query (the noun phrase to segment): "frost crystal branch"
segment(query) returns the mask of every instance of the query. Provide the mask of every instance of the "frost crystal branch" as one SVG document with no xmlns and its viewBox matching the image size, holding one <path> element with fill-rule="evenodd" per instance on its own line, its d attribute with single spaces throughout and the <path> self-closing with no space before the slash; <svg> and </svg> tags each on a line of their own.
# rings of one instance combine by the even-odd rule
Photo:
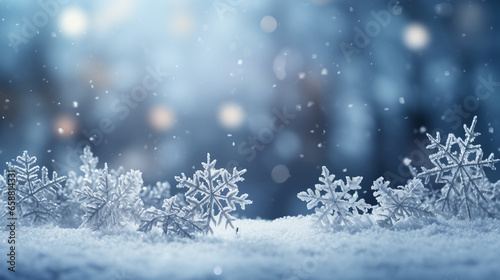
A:
<svg viewBox="0 0 500 280">
<path fill-rule="evenodd" d="M 88 227 L 94 230 L 107 229 L 117 229 L 122 227 L 131 222 L 138 221 L 140 213 L 142 210 L 142 202 L 139 197 L 139 193 L 143 182 L 141 176 L 141 172 L 133 170 L 117 178 L 115 174 L 109 173 L 106 163 L 103 171 L 99 178 L 95 191 L 86 186 L 81 190 L 75 190 L 75 194 L 79 202 L 83 204 L 86 210 L 81 227 Z"/>
<path fill-rule="evenodd" d="M 205 222 L 205 230 L 213 233 L 212 224 L 215 226 L 221 224 L 222 220 L 225 220 L 225 226 L 230 226 L 234 228 L 232 221 L 236 219 L 229 213 L 236 210 L 235 204 L 239 204 L 244 211 L 246 204 L 251 204 L 252 200 L 247 200 L 248 194 L 238 195 L 239 190 L 236 183 L 244 180 L 242 176 L 247 170 L 237 171 L 235 167 L 232 174 L 225 169 L 215 169 L 216 160 L 210 161 L 210 155 L 207 153 L 207 162 L 202 164 L 204 170 L 197 170 L 192 179 L 186 177 L 184 173 L 174 178 L 178 181 L 177 188 L 189 188 L 185 195 L 190 209 L 191 214 L 200 213 Z"/>
<path fill-rule="evenodd" d="M 360 215 L 359 212 L 366 213 L 371 207 L 362 199 L 358 200 L 358 194 L 356 190 L 361 189 L 360 183 L 363 177 L 353 177 L 355 178 L 346 177 L 346 184 L 341 180 L 335 180 L 335 175 L 331 174 L 327 168 L 323 165 L 322 172 L 322 177 L 318 178 L 322 184 L 315 184 L 315 190 L 309 189 L 305 192 L 298 193 L 298 198 L 307 202 L 307 209 L 315 208 L 315 215 L 317 219 L 317 223 L 322 227 L 329 228 L 334 225 L 347 225 L 352 224 L 352 217 Z M 322 206 L 318 207 L 321 202 Z"/>
<path fill-rule="evenodd" d="M 159 208 L 164 200 L 171 197 L 170 192 L 170 184 L 167 182 L 157 182 L 156 185 L 151 186 L 143 187 L 141 191 L 140 196 L 146 206 L 153 206 Z"/>
<path fill-rule="evenodd" d="M 423 197 L 424 187 L 420 179 L 413 179 L 409 181 L 407 185 L 399 187 L 395 189 L 389 188 L 389 182 L 380 177 L 380 178 L 373 182 L 372 190 L 374 190 L 374 195 L 379 205 L 373 209 L 373 213 L 384 218 L 378 222 L 380 226 L 391 226 L 398 221 L 412 216 L 421 219 L 429 219 L 435 216 L 424 205 L 421 200 Z"/>
<path fill-rule="evenodd" d="M 79 169 L 83 172 L 83 176 L 79 176 L 73 171 L 69 172 L 68 176 L 68 180 L 67 184 L 70 189 L 80 189 L 85 186 L 89 186 L 92 190 L 96 189 L 99 179 L 103 171 L 102 169 L 97 168 L 98 161 L 99 163 L 98 157 L 94 157 L 89 146 L 87 146 L 83 149 L 83 153 L 80 157 L 82 164 Z"/>
<path fill-rule="evenodd" d="M 428 134 L 427 135 L 431 143 L 425 148 L 430 149 L 438 149 L 436 153 L 429 156 L 429 158 L 435 167 L 431 169 L 422 168 L 422 172 L 417 175 L 420 178 L 425 178 L 425 183 L 428 183 L 430 177 L 435 176 L 435 182 L 445 184 L 442 190 L 443 197 L 439 198 L 437 202 L 443 204 L 441 211 L 447 210 L 455 215 L 459 214 L 461 209 L 465 209 L 467 216 L 472 218 L 471 209 L 474 208 L 482 209 L 481 203 L 488 203 L 483 191 L 477 181 L 485 178 L 484 167 L 488 167 L 495 170 L 494 164 L 500 160 L 494 158 L 493 152 L 487 159 L 483 159 L 483 152 L 480 145 L 474 145 L 473 140 L 481 134 L 474 131 L 477 121 L 477 116 L 475 116 L 470 127 L 464 126 L 466 139 L 464 140 L 450 133 L 445 144 L 441 144 L 441 139 L 438 131 L 435 138 Z"/>
<path fill-rule="evenodd" d="M 40 168 L 36 163 L 36 157 L 30 157 L 27 151 L 24 151 L 23 155 L 17 157 L 14 166 L 17 173 L 18 189 L 18 202 L 21 217 L 27 219 L 31 224 L 46 222 L 50 220 L 54 221 L 59 217 L 55 212 L 57 205 L 56 194 L 61 188 L 61 184 L 66 180 L 66 176 L 58 177 L 56 172 L 54 171 L 51 179 L 49 179 L 48 171 L 46 167 L 42 167 L 41 172 L 41 178 L 37 177 Z"/>
<path fill-rule="evenodd" d="M 184 208 L 180 206 L 178 202 L 180 199 L 178 195 L 164 200 L 163 207 L 165 210 L 160 210 L 153 207 L 149 208 L 144 215 L 146 217 L 139 228 L 139 231 L 148 232 L 155 226 L 160 225 L 164 235 L 170 236 L 171 235 L 177 235 L 183 237 L 193 238 L 193 235 L 198 232 L 203 232 L 203 221 L 197 219 L 197 217 L 189 217 Z"/>
</svg>

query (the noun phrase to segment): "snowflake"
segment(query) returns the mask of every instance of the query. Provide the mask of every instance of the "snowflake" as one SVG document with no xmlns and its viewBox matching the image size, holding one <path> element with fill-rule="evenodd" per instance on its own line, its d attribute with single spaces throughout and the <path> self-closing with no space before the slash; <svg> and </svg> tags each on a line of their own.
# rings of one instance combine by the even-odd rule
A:
<svg viewBox="0 0 500 280">
<path fill-rule="evenodd" d="M 164 235 L 170 236 L 173 235 L 179 235 L 177 236 L 192 238 L 195 233 L 199 232 L 203 232 L 203 221 L 197 219 L 197 216 L 189 216 L 184 207 L 181 207 L 181 196 L 178 195 L 164 200 L 163 207 L 165 210 L 160 210 L 153 207 L 149 208 L 144 215 L 145 216 L 139 229 L 139 231 L 150 232 L 154 226 L 160 224 Z"/>
<path fill-rule="evenodd" d="M 0 219 L 1 219 L 5 218 L 8 214 L 8 205 L 6 201 L 6 199 L 8 195 L 8 187 L 7 182 L 4 178 L 8 178 L 7 172 L 8 171 L 4 170 L 4 175 L 3 177 L 0 173 L 0 195 L 1 193 L 0 202 L 1 207 L 0 209 L 2 209 L 0 213 L 1 217 Z"/>
<path fill-rule="evenodd" d="M 435 167 L 431 169 L 422 168 L 422 172 L 416 176 L 420 178 L 425 178 L 425 183 L 428 183 L 430 177 L 436 176 L 435 183 L 446 184 L 442 189 L 442 196 L 436 201 L 443 204 L 441 211 L 447 210 L 457 216 L 464 207 L 468 218 L 472 217 L 471 208 L 482 209 L 482 202 L 487 204 L 488 200 L 484 195 L 484 191 L 477 182 L 486 177 L 483 168 L 488 167 L 495 170 L 494 164 L 500 160 L 494 158 L 493 152 L 487 159 L 483 159 L 483 152 L 480 145 L 473 145 L 473 140 L 481 134 L 474 131 L 477 121 L 477 116 L 475 116 L 469 129 L 465 124 L 464 127 L 466 137 L 464 140 L 450 133 L 444 146 L 441 142 L 439 131 L 434 139 L 429 133 L 427 136 L 431 142 L 426 149 L 438 149 L 436 153 L 429 156 L 429 158 Z"/>
<path fill-rule="evenodd" d="M 73 171 L 69 172 L 65 187 L 59 195 L 61 197 L 60 202 L 59 213 L 62 218 L 60 222 L 62 226 L 73 227 L 78 227 L 81 223 L 81 217 L 86 212 L 73 194 L 77 190 L 82 190 L 86 187 L 93 191 L 96 191 L 99 184 L 99 179 L 105 170 L 98 167 L 99 160 L 98 157 L 94 157 L 89 146 L 87 146 L 83 149 L 83 153 L 80 156 L 81 166 L 79 168 L 81 172 L 77 173 Z M 123 168 L 120 167 L 116 170 L 112 169 L 108 170 L 110 175 L 116 180 L 125 173 Z"/>
<path fill-rule="evenodd" d="M 82 164 L 79 169 L 83 172 L 83 176 L 79 176 L 73 171 L 69 172 L 67 185 L 72 189 L 80 189 L 85 186 L 89 186 L 92 190 L 96 189 L 99 179 L 103 171 L 102 169 L 98 169 L 97 166 L 99 162 L 98 157 L 94 157 L 89 146 L 87 146 L 83 149 L 83 153 L 80 157 Z"/>
<path fill-rule="evenodd" d="M 234 228 L 232 221 L 236 219 L 229 213 L 237 209 L 235 204 L 239 204 L 241 209 L 245 210 L 245 205 L 253 203 L 251 200 L 247 200 L 248 194 L 237 196 L 239 191 L 236 183 L 245 180 L 241 176 L 247 171 L 244 169 L 238 172 L 235 167 L 232 174 L 225 169 L 215 169 L 216 160 L 210 161 L 210 154 L 207 154 L 207 162 L 202 164 L 204 170 L 197 170 L 192 178 L 186 178 L 184 173 L 174 178 L 178 181 L 177 188 L 189 188 L 185 195 L 189 205 L 191 216 L 200 212 L 202 219 L 206 221 L 204 227 L 206 231 L 213 232 L 212 223 L 215 227 L 225 220 L 226 229 L 228 225 Z"/>
<path fill-rule="evenodd" d="M 123 228 L 127 223 L 139 222 L 142 209 L 142 202 L 139 197 L 139 194 L 143 183 L 141 173 L 142 172 L 133 170 L 117 178 L 115 174 L 110 174 L 106 163 L 103 171 L 98 180 L 96 190 L 93 190 L 86 186 L 81 190 L 75 190 L 75 195 L 78 201 L 84 206 L 86 210 L 81 227 L 88 227 L 94 230 Z"/>
<path fill-rule="evenodd" d="M 373 213 L 384 218 L 378 221 L 379 225 L 384 226 L 391 226 L 400 220 L 408 218 L 412 216 L 421 219 L 429 219 L 434 217 L 434 215 L 422 202 L 424 187 L 420 179 L 412 179 L 404 186 L 399 186 L 398 188 L 394 189 L 388 187 L 390 182 L 386 181 L 381 177 L 375 181 L 372 187 L 378 206 L 374 207 Z"/>
<path fill-rule="evenodd" d="M 66 180 L 65 176 L 58 177 L 57 173 L 54 171 L 51 180 L 49 177 L 47 167 L 42 167 L 40 172 L 41 178 L 37 177 L 41 167 L 36 165 L 37 157 L 30 157 L 27 151 L 24 151 L 23 155 L 16 158 L 16 162 L 12 166 L 16 172 L 16 179 L 18 183 L 17 190 L 18 199 L 17 203 L 19 207 L 20 217 L 26 220 L 31 224 L 46 222 L 50 220 L 55 221 L 59 218 L 56 212 L 58 207 L 56 194 L 62 189 L 61 184 Z"/>
<path fill-rule="evenodd" d="M 151 186 L 143 187 L 141 191 L 140 196 L 146 206 L 153 206 L 159 208 L 164 200 L 164 199 L 169 198 L 171 197 L 170 192 L 171 185 L 167 182 L 157 182 L 156 185 Z"/>
<path fill-rule="evenodd" d="M 334 225 L 349 225 L 353 223 L 352 218 L 359 215 L 359 212 L 366 213 L 371 207 L 362 199 L 358 200 L 358 194 L 356 190 L 361 189 L 360 184 L 363 178 L 361 177 L 353 177 L 355 178 L 346 177 L 346 184 L 341 180 L 334 180 L 336 176 L 330 173 L 326 166 L 322 166 L 322 177 L 318 178 L 322 184 L 315 184 L 315 190 L 309 189 L 305 192 L 298 193 L 298 198 L 307 202 L 307 209 L 315 208 L 315 215 L 317 219 L 317 224 L 323 227 L 329 228 Z M 322 207 L 316 207 L 321 203 Z"/>
</svg>

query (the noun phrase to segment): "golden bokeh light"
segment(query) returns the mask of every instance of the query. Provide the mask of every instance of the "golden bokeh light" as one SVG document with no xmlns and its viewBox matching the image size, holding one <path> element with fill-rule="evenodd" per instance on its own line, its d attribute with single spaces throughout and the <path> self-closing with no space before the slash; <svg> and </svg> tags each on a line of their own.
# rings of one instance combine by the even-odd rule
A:
<svg viewBox="0 0 500 280">
<path fill-rule="evenodd" d="M 218 116 L 219 122 L 225 127 L 231 129 L 233 129 L 237 128 L 243 124 L 245 114 L 243 110 L 238 104 L 234 103 L 230 102 L 232 103 L 226 103 L 222 105 L 219 109 Z"/>
<path fill-rule="evenodd" d="M 77 129 L 77 123 L 73 117 L 66 115 L 62 115 L 57 117 L 56 117 L 53 123 L 53 125 L 54 133 L 60 138 L 68 138 L 72 136 L 75 132 Z"/>
<path fill-rule="evenodd" d="M 152 128 L 157 131 L 163 132 L 169 130 L 174 126 L 175 122 L 175 115 L 173 111 L 169 108 L 165 106 L 161 105 L 152 108 L 149 112 L 149 123 Z"/>
</svg>

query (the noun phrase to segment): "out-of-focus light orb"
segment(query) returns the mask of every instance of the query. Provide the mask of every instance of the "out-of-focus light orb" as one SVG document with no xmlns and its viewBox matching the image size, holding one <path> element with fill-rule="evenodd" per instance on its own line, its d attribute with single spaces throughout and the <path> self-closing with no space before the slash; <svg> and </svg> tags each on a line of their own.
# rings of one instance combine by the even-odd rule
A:
<svg viewBox="0 0 500 280">
<path fill-rule="evenodd" d="M 284 165 L 278 165 L 274 167 L 271 173 L 271 176 L 274 182 L 279 183 L 277 184 L 285 182 L 290 177 L 290 173 L 288 167 Z"/>
<path fill-rule="evenodd" d="M 277 22 L 275 18 L 271 16 L 264 16 L 261 21 L 260 24 L 261 28 L 264 32 L 271 33 L 275 31 L 277 27 Z"/>
<path fill-rule="evenodd" d="M 169 130 L 174 126 L 175 122 L 175 115 L 173 111 L 169 108 L 165 106 L 161 105 L 152 108 L 149 112 L 149 123 L 153 129 L 154 129 L 161 132 Z"/>
<path fill-rule="evenodd" d="M 325 5 L 333 1 L 331 0 L 311 0 L 311 2 L 317 5 Z"/>
<path fill-rule="evenodd" d="M 456 10 L 454 18 L 455 25 L 456 25 L 460 32 L 469 33 L 476 33 L 482 30 L 482 28 L 484 25 L 486 16 L 481 6 L 473 2 L 468 3 L 461 3 L 460 5 L 456 5 Z"/>
<path fill-rule="evenodd" d="M 133 14 L 133 12 L 137 10 L 136 5 L 140 3 L 134 0 L 112 0 L 110 1 L 102 1 L 102 5 L 98 9 L 93 16 L 93 24 L 98 32 L 106 33 L 114 27 L 127 20 L 130 19 Z"/>
<path fill-rule="evenodd" d="M 180 37 L 186 37 L 190 35 L 192 33 L 194 25 L 194 20 L 191 14 L 190 14 L 186 12 L 178 12 L 173 15 L 170 19 L 168 25 L 169 23 L 169 29 L 171 33 L 175 36 Z"/>
<path fill-rule="evenodd" d="M 69 8 L 61 12 L 60 21 L 60 27 L 62 32 L 70 36 L 76 36 L 81 35 L 85 32 L 87 25 L 87 17 L 85 13 L 81 9 L 77 8 Z"/>
<path fill-rule="evenodd" d="M 274 149 L 276 153 L 281 159 L 286 160 L 290 160 L 296 157 L 300 152 L 302 148 L 302 143 L 300 138 L 296 132 L 286 130 L 278 134 L 274 143 Z"/>
<path fill-rule="evenodd" d="M 233 129 L 237 128 L 241 126 L 244 120 L 245 114 L 243 110 L 238 104 L 234 103 L 227 103 L 222 105 L 219 109 L 218 116 L 219 121 L 224 127 L 229 129 Z"/>
<path fill-rule="evenodd" d="M 428 45 L 430 41 L 430 36 L 426 27 L 419 23 L 412 23 L 407 26 L 404 31 L 403 39 L 405 44 L 410 50 L 417 51 L 424 49 Z"/>
<path fill-rule="evenodd" d="M 222 273 L 222 268 L 220 266 L 216 266 L 214 269 L 214 271 L 213 269 L 215 275 L 221 275 Z"/>
<path fill-rule="evenodd" d="M 442 2 L 444 3 L 440 3 L 435 6 L 435 13 L 443 17 L 448 17 L 452 15 L 453 13 L 453 7 L 450 3 L 446 2 Z"/>
<path fill-rule="evenodd" d="M 66 115 L 62 115 L 55 118 L 53 125 L 54 131 L 54 133 L 60 138 L 67 138 L 72 136 L 77 128 L 77 124 L 73 117 Z"/>
</svg>

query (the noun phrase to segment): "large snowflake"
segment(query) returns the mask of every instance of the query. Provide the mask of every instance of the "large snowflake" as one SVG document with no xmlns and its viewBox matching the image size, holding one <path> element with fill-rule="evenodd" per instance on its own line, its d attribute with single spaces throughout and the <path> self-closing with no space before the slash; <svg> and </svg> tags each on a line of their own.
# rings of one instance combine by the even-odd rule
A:
<svg viewBox="0 0 500 280">
<path fill-rule="evenodd" d="M 437 202 L 442 204 L 442 211 L 447 210 L 456 215 L 460 213 L 461 209 L 465 210 L 468 217 L 471 218 L 471 208 L 482 209 L 481 202 L 487 203 L 488 201 L 485 196 L 479 180 L 485 178 L 484 167 L 488 167 L 495 170 L 494 164 L 500 160 L 494 158 L 493 152 L 487 159 L 483 159 L 483 152 L 480 145 L 474 145 L 473 141 L 481 134 L 474 131 L 477 121 L 477 117 L 475 116 L 470 127 L 464 125 L 465 135 L 465 140 L 450 133 L 445 144 L 441 144 L 441 139 L 438 131 L 435 138 L 428 134 L 427 136 L 431 142 L 426 149 L 438 149 L 436 153 L 429 156 L 429 158 L 435 167 L 431 169 L 422 168 L 422 172 L 416 176 L 420 178 L 425 178 L 425 183 L 428 183 L 430 177 L 435 176 L 435 182 L 445 184 L 442 190 L 442 195 Z"/>
<path fill-rule="evenodd" d="M 63 182 L 66 180 L 66 176 L 60 176 L 54 171 L 51 180 L 49 177 L 49 173 L 46 167 L 41 168 L 36 164 L 37 158 L 29 156 L 28 152 L 24 151 L 23 155 L 16 158 L 16 161 L 12 167 L 16 169 L 16 175 L 18 183 L 17 190 L 18 199 L 17 203 L 19 207 L 21 218 L 28 220 L 28 223 L 42 223 L 51 220 L 56 221 L 59 217 L 57 211 L 58 205 L 57 194 L 61 191 Z M 37 174 L 40 172 L 41 177 Z"/>
<path fill-rule="evenodd" d="M 372 189 L 378 204 L 374 209 L 373 212 L 376 216 L 383 217 L 377 222 L 382 226 L 390 226 L 399 221 L 411 217 L 415 217 L 421 219 L 430 219 L 435 216 L 429 211 L 428 206 L 423 203 L 422 199 L 424 191 L 424 187 L 420 179 L 415 178 L 411 180 L 404 186 L 400 186 L 394 189 L 389 187 L 389 182 L 380 177 L 373 184 Z"/>
<path fill-rule="evenodd" d="M 322 177 L 318 178 L 322 184 L 315 184 L 315 190 L 309 189 L 305 192 L 298 193 L 298 198 L 307 202 L 307 209 L 315 208 L 315 215 L 317 219 L 317 223 L 322 227 L 329 228 L 334 225 L 347 225 L 352 224 L 352 217 L 357 216 L 361 213 L 366 213 L 370 207 L 363 199 L 358 200 L 358 194 L 356 190 L 361 189 L 360 183 L 363 177 L 353 177 L 355 178 L 346 177 L 346 184 L 341 180 L 335 180 L 335 175 L 331 174 L 327 168 L 323 165 L 322 172 Z M 321 203 L 322 207 L 316 207 Z"/>
<path fill-rule="evenodd" d="M 238 171 L 235 167 L 232 174 L 225 169 L 215 169 L 216 160 L 210 161 L 210 154 L 207 154 L 207 162 L 202 164 L 204 170 L 197 170 L 192 179 L 186 177 L 184 173 L 174 178 L 178 181 L 177 188 L 189 188 L 185 195 L 187 201 L 188 201 L 191 214 L 201 214 L 201 218 L 205 221 L 205 231 L 213 232 L 212 224 L 215 226 L 222 223 L 224 219 L 226 223 L 225 226 L 230 226 L 234 228 L 232 221 L 236 219 L 229 213 L 237 209 L 235 204 L 239 204 L 241 209 L 245 210 L 245 205 L 253 203 L 251 200 L 247 200 L 248 194 L 243 194 L 238 197 L 238 186 L 235 184 L 245 179 L 241 177 L 246 171 L 245 169 Z"/>
<path fill-rule="evenodd" d="M 75 195 L 78 201 L 84 206 L 86 210 L 81 227 L 87 227 L 94 230 L 109 229 L 118 229 L 123 227 L 127 224 L 131 224 L 139 222 L 143 204 L 139 197 L 143 181 L 141 172 L 133 170 L 125 174 L 118 177 L 114 174 L 109 173 L 106 164 L 98 180 L 96 190 L 92 190 L 89 186 L 85 186 L 82 190 L 75 190 Z"/>
</svg>

